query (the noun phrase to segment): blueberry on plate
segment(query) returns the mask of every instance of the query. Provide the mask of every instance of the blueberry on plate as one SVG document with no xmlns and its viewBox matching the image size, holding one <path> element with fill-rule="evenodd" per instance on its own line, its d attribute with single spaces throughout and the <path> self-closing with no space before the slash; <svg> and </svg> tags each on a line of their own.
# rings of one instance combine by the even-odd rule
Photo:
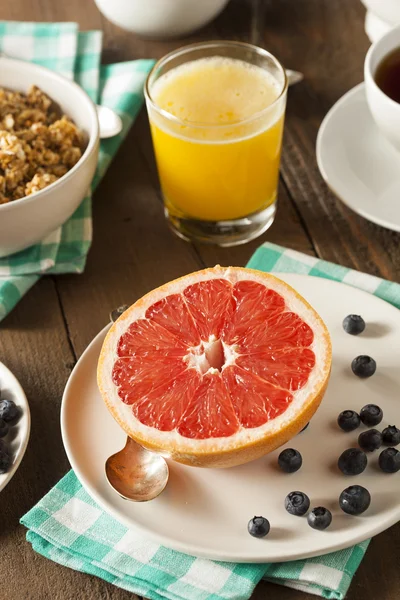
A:
<svg viewBox="0 0 400 600">
<path fill-rule="evenodd" d="M 383 472 L 388 473 L 394 473 L 400 471 L 400 453 L 397 449 L 393 448 L 387 448 L 380 453 L 379 460 L 379 466 Z"/>
<path fill-rule="evenodd" d="M 382 432 L 382 436 L 383 444 L 391 447 L 396 446 L 400 443 L 400 430 L 395 426 L 387 426 Z"/>
<path fill-rule="evenodd" d="M 270 529 L 270 525 L 269 521 L 265 518 L 261 516 L 255 516 L 249 521 L 248 526 L 248 532 L 254 537 L 260 538 L 265 537 L 269 533 Z"/>
<path fill-rule="evenodd" d="M 327 509 L 323 507 L 317 507 L 310 512 L 307 517 L 308 524 L 314 529 L 319 530 L 325 530 L 331 524 L 332 520 L 332 516 L 331 512 Z"/>
<path fill-rule="evenodd" d="M 10 456 L 6 451 L 0 450 L 0 474 L 4 474 L 8 471 L 11 464 L 11 458 Z"/>
<path fill-rule="evenodd" d="M 358 438 L 358 443 L 361 449 L 365 451 L 372 452 L 378 449 L 382 446 L 382 434 L 376 429 L 371 429 L 361 433 Z"/>
<path fill-rule="evenodd" d="M 354 374 L 361 378 L 366 378 L 370 377 L 375 373 L 376 369 L 376 361 L 369 356 L 365 355 L 360 355 L 353 359 L 351 366 L 352 370 Z"/>
<path fill-rule="evenodd" d="M 368 404 L 363 407 L 360 412 L 360 419 L 364 425 L 372 427 L 377 425 L 381 422 L 383 418 L 383 414 L 382 410 L 379 406 L 372 404 Z"/>
<path fill-rule="evenodd" d="M 371 502 L 371 497 L 369 491 L 364 487 L 357 485 L 352 485 L 341 492 L 339 499 L 339 504 L 341 509 L 347 514 L 356 516 L 361 514 L 367 510 Z"/>
<path fill-rule="evenodd" d="M 310 505 L 310 500 L 308 496 L 304 493 L 299 491 L 293 491 L 286 496 L 285 501 L 285 508 L 290 515 L 298 516 L 302 516 L 306 514 L 309 509 Z"/>
<path fill-rule="evenodd" d="M 8 423 L 4 420 L 0 418 L 0 438 L 2 438 L 6 436 L 9 430 L 9 427 Z"/>
<path fill-rule="evenodd" d="M 360 417 L 355 411 L 351 410 L 345 410 L 339 414 L 337 422 L 339 426 L 343 431 L 348 432 L 352 431 L 358 428 L 361 422 Z"/>
<path fill-rule="evenodd" d="M 351 448 L 344 451 L 341 455 L 338 460 L 338 466 L 342 473 L 346 475 L 357 475 L 362 473 L 365 469 L 367 465 L 368 461 L 366 454 L 358 448 Z"/>
<path fill-rule="evenodd" d="M 348 333 L 352 335 L 358 335 L 364 331 L 366 325 L 364 319 L 360 315 L 350 314 L 343 320 L 343 329 Z"/>
<path fill-rule="evenodd" d="M 14 420 L 18 416 L 19 412 L 18 408 L 12 400 L 4 399 L 0 401 L 0 418 L 8 422 Z"/>
<path fill-rule="evenodd" d="M 297 471 L 301 468 L 302 464 L 302 458 L 301 454 L 296 450 L 291 448 L 287 448 L 281 452 L 278 458 L 278 463 L 280 467 L 284 472 L 289 473 L 293 473 Z"/>
</svg>

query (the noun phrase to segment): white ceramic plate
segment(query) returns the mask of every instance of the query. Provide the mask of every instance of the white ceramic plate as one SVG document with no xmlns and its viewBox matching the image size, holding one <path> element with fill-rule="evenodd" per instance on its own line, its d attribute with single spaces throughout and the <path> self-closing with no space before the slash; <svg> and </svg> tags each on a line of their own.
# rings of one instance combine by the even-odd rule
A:
<svg viewBox="0 0 400 600">
<path fill-rule="evenodd" d="M 400 232 L 400 155 L 380 133 L 371 115 L 368 107 L 363 82 L 348 92 L 331 108 L 321 125 L 318 135 L 316 149 L 318 166 L 325 181 L 342 202 L 361 216 L 379 225 Z"/>
<path fill-rule="evenodd" d="M 303 468 L 293 475 L 284 474 L 276 467 L 279 450 L 250 464 L 226 470 L 193 468 L 170 462 L 170 480 L 165 491 L 156 500 L 141 504 L 128 502 L 117 495 L 106 482 L 104 468 L 106 458 L 124 446 L 125 435 L 108 412 L 97 389 L 96 368 L 99 353 L 107 328 L 97 336 L 78 362 L 68 382 L 62 402 L 61 421 L 63 441 L 71 464 L 81 482 L 94 499 L 107 511 L 130 528 L 136 529 L 167 546 L 186 553 L 225 561 L 258 562 L 293 560 L 326 553 L 349 546 L 384 530 L 400 519 L 399 474 L 385 475 L 377 469 L 378 452 L 371 455 L 368 469 L 357 477 L 347 478 L 337 470 L 336 462 L 342 451 L 356 444 L 359 431 L 347 434 L 338 429 L 336 421 L 339 412 L 348 408 L 359 410 L 367 403 L 381 404 L 385 417 L 380 427 L 400 422 L 399 400 L 400 374 L 398 359 L 400 352 L 400 311 L 376 297 L 346 285 L 319 278 L 286 274 L 281 277 L 295 287 L 319 312 L 330 330 L 333 343 L 333 370 L 327 393 L 321 407 L 308 428 L 287 445 L 297 448 L 303 455 Z M 333 511 L 333 524 L 325 533 L 312 530 L 305 519 L 288 515 L 283 506 L 285 496 L 292 490 L 301 490 L 309 495 L 313 506 L 326 506 Z M 364 517 L 350 517 L 342 513 L 337 504 L 341 490 L 354 483 L 363 485 L 371 491 L 372 505 Z M 375 358 L 378 366 L 376 374 L 368 380 L 362 380 L 351 374 L 350 363 L 358 354 L 369 354 Z M 271 533 L 262 540 L 252 538 L 247 532 L 247 522 L 255 515 L 264 515 L 271 521 Z M 342 318 L 351 313 L 361 313 L 368 324 L 364 333 L 357 337 L 346 334 L 342 328 Z"/>
<path fill-rule="evenodd" d="M 13 458 L 13 462 L 8 472 L 0 475 L 0 491 L 4 488 L 11 479 L 18 468 L 23 457 L 28 443 L 30 432 L 30 412 L 28 402 L 24 392 L 21 386 L 15 377 L 11 372 L 4 364 L 0 362 L 0 398 L 13 400 L 20 409 L 20 416 L 16 424 L 11 427 L 9 432 L 5 438 L 2 438 L 10 449 Z"/>
</svg>

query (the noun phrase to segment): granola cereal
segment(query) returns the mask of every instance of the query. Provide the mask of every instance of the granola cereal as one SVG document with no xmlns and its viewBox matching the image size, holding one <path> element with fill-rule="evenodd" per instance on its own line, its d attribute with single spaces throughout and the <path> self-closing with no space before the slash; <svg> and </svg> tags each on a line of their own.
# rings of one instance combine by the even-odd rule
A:
<svg viewBox="0 0 400 600">
<path fill-rule="evenodd" d="M 62 115 L 55 103 L 36 86 L 32 86 L 27 94 L 0 88 L 0 205 L 40 191 L 64 175 L 80 160 L 84 150 L 84 134 L 66 115 Z"/>
</svg>

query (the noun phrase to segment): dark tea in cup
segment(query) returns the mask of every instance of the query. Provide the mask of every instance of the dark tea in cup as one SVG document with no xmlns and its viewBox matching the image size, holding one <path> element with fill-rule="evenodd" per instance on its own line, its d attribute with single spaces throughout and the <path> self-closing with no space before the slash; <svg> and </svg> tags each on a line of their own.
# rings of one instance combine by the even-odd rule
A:
<svg viewBox="0 0 400 600">
<path fill-rule="evenodd" d="M 393 50 L 382 59 L 377 68 L 375 74 L 375 80 L 380 89 L 390 98 L 400 104 L 400 47 L 399 47 Z"/>
</svg>

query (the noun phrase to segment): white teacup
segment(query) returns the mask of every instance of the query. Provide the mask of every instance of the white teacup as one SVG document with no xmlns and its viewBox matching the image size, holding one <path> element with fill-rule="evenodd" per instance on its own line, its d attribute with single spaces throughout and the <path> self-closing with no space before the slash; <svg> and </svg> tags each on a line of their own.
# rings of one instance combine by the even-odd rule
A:
<svg viewBox="0 0 400 600">
<path fill-rule="evenodd" d="M 391 99 L 380 89 L 375 81 L 375 77 L 377 69 L 383 59 L 394 50 L 400 47 L 400 26 L 398 26 L 388 32 L 371 46 L 366 56 L 364 67 L 364 74 L 366 93 L 368 104 L 373 117 L 382 134 L 389 140 L 396 149 L 400 151 L 400 104 Z"/>
</svg>

